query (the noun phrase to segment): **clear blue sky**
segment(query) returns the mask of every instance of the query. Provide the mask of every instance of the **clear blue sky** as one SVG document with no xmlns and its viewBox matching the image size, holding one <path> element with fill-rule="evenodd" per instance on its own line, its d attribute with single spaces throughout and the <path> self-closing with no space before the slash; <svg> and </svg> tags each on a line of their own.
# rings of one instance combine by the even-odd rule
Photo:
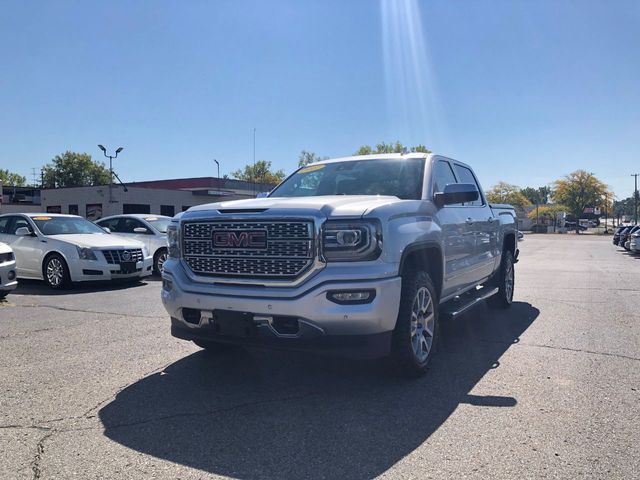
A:
<svg viewBox="0 0 640 480">
<path fill-rule="evenodd" d="M 0 166 L 31 177 L 30 172 L 66 149 L 87 152 L 100 159 L 96 144 L 126 147 L 115 167 L 124 181 L 216 174 L 213 158 L 220 160 L 223 174 L 240 167 L 252 159 L 252 129 L 257 128 L 257 157 L 291 172 L 302 149 L 329 156 L 350 155 L 360 144 L 399 140 L 406 144 L 422 143 L 435 151 L 473 164 L 486 188 L 501 179 L 522 186 L 542 186 L 579 167 L 595 172 L 623 198 L 634 189 L 630 174 L 640 171 L 640 4 L 637 0 L 461 1 L 322 0 L 112 1 L 104 2 L 4 0 L 0 19 Z"/>
</svg>

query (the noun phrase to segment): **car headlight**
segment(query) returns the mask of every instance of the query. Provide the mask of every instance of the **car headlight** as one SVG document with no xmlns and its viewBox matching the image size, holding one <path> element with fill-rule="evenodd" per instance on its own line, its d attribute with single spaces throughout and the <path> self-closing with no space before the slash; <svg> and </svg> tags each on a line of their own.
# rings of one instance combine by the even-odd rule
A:
<svg viewBox="0 0 640 480">
<path fill-rule="evenodd" d="M 382 236 L 380 223 L 376 221 L 365 221 L 355 220 L 353 221 L 327 221 L 322 228 L 322 253 L 326 261 L 358 261 L 373 260 L 379 257 L 382 245 Z"/>
<path fill-rule="evenodd" d="M 171 224 L 167 229 L 167 239 L 168 253 L 169 257 L 174 258 L 180 258 L 180 232 L 178 224 Z"/>
<path fill-rule="evenodd" d="M 79 257 L 82 260 L 97 260 L 97 258 L 94 251 L 90 248 L 76 246 Z"/>
</svg>

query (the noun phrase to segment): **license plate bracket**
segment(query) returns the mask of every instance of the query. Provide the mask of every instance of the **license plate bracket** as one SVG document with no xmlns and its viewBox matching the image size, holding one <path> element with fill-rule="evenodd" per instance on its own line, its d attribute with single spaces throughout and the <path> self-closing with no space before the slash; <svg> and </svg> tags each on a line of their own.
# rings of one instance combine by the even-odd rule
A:
<svg viewBox="0 0 640 480">
<path fill-rule="evenodd" d="M 252 336 L 255 330 L 255 326 L 252 313 L 229 310 L 214 310 L 212 320 L 214 330 L 221 335 L 244 338 Z"/>
<path fill-rule="evenodd" d="M 120 265 L 120 273 L 123 274 L 128 274 L 136 272 L 136 262 L 121 262 Z"/>
</svg>

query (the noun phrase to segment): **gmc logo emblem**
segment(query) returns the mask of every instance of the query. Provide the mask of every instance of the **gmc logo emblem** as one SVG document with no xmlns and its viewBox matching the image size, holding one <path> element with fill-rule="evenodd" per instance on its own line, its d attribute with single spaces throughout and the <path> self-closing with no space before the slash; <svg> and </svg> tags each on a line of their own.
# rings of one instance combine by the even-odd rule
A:
<svg viewBox="0 0 640 480">
<path fill-rule="evenodd" d="M 213 248 L 226 248 L 249 249 L 267 249 L 267 230 L 235 230 L 231 231 L 227 230 L 215 230 L 214 228 L 212 235 Z"/>
</svg>

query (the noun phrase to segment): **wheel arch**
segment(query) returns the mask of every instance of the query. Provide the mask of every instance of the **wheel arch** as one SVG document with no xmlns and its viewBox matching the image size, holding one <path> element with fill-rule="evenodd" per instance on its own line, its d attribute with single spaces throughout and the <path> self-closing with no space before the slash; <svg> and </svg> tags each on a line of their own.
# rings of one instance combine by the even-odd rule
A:
<svg viewBox="0 0 640 480">
<path fill-rule="evenodd" d="M 420 269 L 428 272 L 435 287 L 438 298 L 442 298 L 442 291 L 444 283 L 444 260 L 441 245 L 435 241 L 426 241 L 424 242 L 419 242 L 408 245 L 403 251 L 400 263 L 399 272 L 401 275 L 410 270 Z"/>
</svg>

